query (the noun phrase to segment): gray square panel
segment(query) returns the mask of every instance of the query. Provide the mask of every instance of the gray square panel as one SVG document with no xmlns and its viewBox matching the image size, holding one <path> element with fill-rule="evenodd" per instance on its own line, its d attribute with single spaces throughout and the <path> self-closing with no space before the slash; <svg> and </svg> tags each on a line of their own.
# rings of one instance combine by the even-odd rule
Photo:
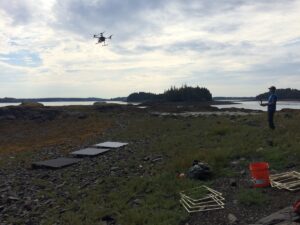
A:
<svg viewBox="0 0 300 225">
<path fill-rule="evenodd" d="M 64 167 L 72 165 L 77 163 L 83 159 L 70 158 L 66 158 L 62 157 L 63 158 L 58 158 L 50 160 L 43 161 L 37 162 L 35 162 L 32 164 L 33 168 L 41 168 L 39 167 L 53 168 L 55 169 Z"/>
<path fill-rule="evenodd" d="M 69 153 L 73 155 L 84 156 L 95 156 L 106 152 L 111 150 L 112 149 L 104 148 L 87 148 L 83 149 Z"/>
<path fill-rule="evenodd" d="M 128 143 L 116 142 L 102 142 L 104 143 L 100 143 L 93 146 L 96 147 L 112 148 L 118 148 L 122 147 L 126 145 L 128 145 Z"/>
</svg>

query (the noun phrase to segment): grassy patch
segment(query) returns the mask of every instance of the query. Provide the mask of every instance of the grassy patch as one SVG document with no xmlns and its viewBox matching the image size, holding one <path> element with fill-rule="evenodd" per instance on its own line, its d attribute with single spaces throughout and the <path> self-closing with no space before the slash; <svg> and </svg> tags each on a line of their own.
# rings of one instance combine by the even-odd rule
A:
<svg viewBox="0 0 300 225">
<path fill-rule="evenodd" d="M 80 146 L 102 135 L 104 131 L 113 125 L 113 120 L 105 115 L 97 114 L 93 112 L 87 112 L 88 116 L 86 119 L 82 119 L 67 117 L 69 118 L 59 118 L 49 121 L 40 122 L 31 120 L 1 121 L 0 122 L 0 165 L 7 163 L 6 156 L 12 156 L 14 161 L 29 161 L 32 155 L 43 148 L 57 148 L 58 146 L 61 151 L 69 152 L 72 147 Z"/>
<path fill-rule="evenodd" d="M 243 189 L 238 193 L 237 198 L 240 204 L 248 206 L 253 206 L 251 205 L 258 206 L 262 206 L 269 202 L 267 195 L 263 194 L 261 190 L 259 189 Z"/>
</svg>

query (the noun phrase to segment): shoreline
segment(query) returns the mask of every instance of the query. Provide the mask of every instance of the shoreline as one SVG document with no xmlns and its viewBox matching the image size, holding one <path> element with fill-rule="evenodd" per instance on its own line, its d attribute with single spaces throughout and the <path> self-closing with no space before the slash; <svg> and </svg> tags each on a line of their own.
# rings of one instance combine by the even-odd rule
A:
<svg viewBox="0 0 300 225">
<path fill-rule="evenodd" d="M 34 109 L 43 108 L 45 109 L 50 108 L 54 109 L 55 108 L 71 108 L 73 107 L 78 108 L 82 107 L 84 108 L 95 107 L 118 108 L 123 109 L 127 108 L 129 109 L 133 108 L 146 109 L 159 109 L 159 111 L 164 109 L 168 111 L 170 110 L 181 111 L 210 111 L 208 110 L 215 111 L 256 111 L 260 112 L 267 111 L 259 108 L 256 109 L 244 107 L 234 107 L 234 105 L 242 105 L 242 103 L 234 102 L 213 101 L 211 102 L 154 102 L 136 103 L 120 104 L 117 102 L 111 101 L 113 102 L 95 102 L 92 104 L 86 104 L 88 105 L 83 104 L 65 105 L 45 105 L 42 103 L 38 103 L 38 102 L 14 105 L 7 105 L 1 106 L 2 103 L 0 103 L 0 110 L 14 109 L 21 108 Z M 290 108 L 286 107 L 276 111 L 287 110 L 300 110 L 300 108 Z M 221 105 L 222 106 L 232 105 L 232 107 L 217 108 Z M 280 103 L 276 105 L 280 106 L 281 101 L 278 102 Z"/>
</svg>

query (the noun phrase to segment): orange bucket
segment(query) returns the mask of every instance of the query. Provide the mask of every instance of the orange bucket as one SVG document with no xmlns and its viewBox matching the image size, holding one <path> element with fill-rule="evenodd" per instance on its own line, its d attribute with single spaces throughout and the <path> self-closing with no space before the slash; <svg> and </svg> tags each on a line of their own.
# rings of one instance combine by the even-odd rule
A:
<svg viewBox="0 0 300 225">
<path fill-rule="evenodd" d="M 250 164 L 249 167 L 251 174 L 251 176 L 254 182 L 254 187 L 258 188 L 262 187 L 266 187 L 270 185 L 269 172 L 269 164 L 265 162 L 256 162 Z"/>
</svg>

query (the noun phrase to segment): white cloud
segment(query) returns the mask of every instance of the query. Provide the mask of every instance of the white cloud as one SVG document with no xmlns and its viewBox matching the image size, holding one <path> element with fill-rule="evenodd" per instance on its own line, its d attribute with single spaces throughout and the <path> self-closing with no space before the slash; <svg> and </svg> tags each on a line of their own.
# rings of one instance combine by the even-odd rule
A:
<svg viewBox="0 0 300 225">
<path fill-rule="evenodd" d="M 56 96 L 88 96 L 109 97 L 124 96 L 134 91 L 147 91 L 160 92 L 172 85 L 184 84 L 206 86 L 216 95 L 255 95 L 272 82 L 278 86 L 299 88 L 300 48 L 300 32 L 299 28 L 300 14 L 300 0 L 252 1 L 231 0 L 210 2 L 192 0 L 187 4 L 180 1 L 144 1 L 99 0 L 81 1 L 77 0 L 55 1 L 38 0 L 12 1 L 10 5 L 6 0 L 0 0 L 0 69 L 0 96 L 50 97 Z M 27 51 L 38 55 L 42 61 L 38 67 L 30 56 L 23 58 L 31 67 L 13 66 L 7 64 L 7 55 L 20 51 Z M 104 31 L 108 34 L 115 34 L 107 47 L 95 45 L 96 40 L 92 40 L 92 33 Z"/>
</svg>

